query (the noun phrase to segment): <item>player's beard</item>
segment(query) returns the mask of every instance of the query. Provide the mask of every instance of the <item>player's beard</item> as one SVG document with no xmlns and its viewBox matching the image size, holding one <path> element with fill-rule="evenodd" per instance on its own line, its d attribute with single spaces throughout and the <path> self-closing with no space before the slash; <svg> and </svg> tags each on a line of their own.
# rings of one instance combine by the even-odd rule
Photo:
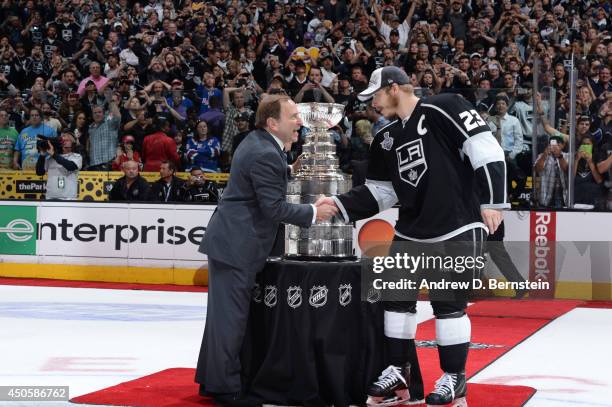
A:
<svg viewBox="0 0 612 407">
<path fill-rule="evenodd" d="M 390 95 L 389 104 L 390 105 L 389 107 L 395 110 L 396 110 L 399 105 L 399 96 L 396 96 Z"/>
<path fill-rule="evenodd" d="M 384 110 L 384 115 L 386 119 L 391 119 L 395 116 L 397 115 L 397 109 L 399 105 L 399 96 L 395 96 L 390 94 L 387 94 L 388 98 L 388 103 Z"/>
</svg>

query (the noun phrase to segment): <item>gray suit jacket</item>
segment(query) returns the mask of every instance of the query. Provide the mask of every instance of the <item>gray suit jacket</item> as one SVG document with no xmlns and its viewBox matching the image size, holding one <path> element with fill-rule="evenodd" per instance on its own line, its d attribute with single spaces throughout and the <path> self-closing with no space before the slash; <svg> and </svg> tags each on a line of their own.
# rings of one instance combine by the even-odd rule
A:
<svg viewBox="0 0 612 407">
<path fill-rule="evenodd" d="M 215 212 L 210 221 L 199 249 L 200 252 L 228 265 L 243 269 L 248 268 L 261 269 L 272 249 L 280 223 L 287 223 L 307 227 L 311 225 L 313 217 L 313 208 L 306 204 L 291 204 L 286 202 L 286 194 L 288 178 L 286 161 L 284 153 L 272 136 L 266 130 L 254 130 L 240 144 L 233 157 L 229 181 Z"/>
</svg>

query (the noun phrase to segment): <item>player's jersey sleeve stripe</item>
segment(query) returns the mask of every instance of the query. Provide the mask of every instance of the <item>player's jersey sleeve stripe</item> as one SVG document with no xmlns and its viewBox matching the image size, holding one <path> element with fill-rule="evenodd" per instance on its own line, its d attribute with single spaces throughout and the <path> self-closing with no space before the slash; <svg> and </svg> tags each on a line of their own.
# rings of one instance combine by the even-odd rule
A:
<svg viewBox="0 0 612 407">
<path fill-rule="evenodd" d="M 349 217 L 347 212 L 344 206 L 340 200 L 335 196 L 332 197 L 332 198 L 336 204 L 336 205 L 339 209 L 344 219 L 344 222 L 348 223 L 349 221 Z"/>
<path fill-rule="evenodd" d="M 468 135 L 462 127 L 447 113 L 444 110 L 437 106 L 423 103 L 421 106 L 431 108 L 436 110 L 448 118 L 449 121 L 455 125 L 455 126 L 463 136 L 467 139 L 469 139 Z"/>
<path fill-rule="evenodd" d="M 498 204 L 488 204 L 480 205 L 480 208 L 483 209 L 509 209 L 511 208 L 511 204 L 510 203 L 506 203 L 500 204 L 502 203 Z"/>
<path fill-rule="evenodd" d="M 481 209 L 486 208 L 497 209 L 510 208 L 510 203 L 507 202 L 506 185 L 506 168 L 505 161 L 497 161 L 488 163 L 475 170 L 475 174 L 480 193 L 480 199 Z"/>
<path fill-rule="evenodd" d="M 365 185 L 360 185 L 341 195 L 333 197 L 345 221 L 354 221 L 371 217 L 380 212 L 379 203 L 369 187 Z"/>
<path fill-rule="evenodd" d="M 485 131 L 468 138 L 463 144 L 462 150 L 470 159 L 473 169 L 475 170 L 488 163 L 499 161 L 505 161 L 504 153 L 501 147 L 490 131 Z"/>
<path fill-rule="evenodd" d="M 381 181 L 366 179 L 365 184 L 377 202 L 379 207 L 379 211 L 383 211 L 390 208 L 398 202 L 398 198 L 396 194 L 391 181 Z"/>
<path fill-rule="evenodd" d="M 493 204 L 493 190 L 491 178 L 488 170 L 486 164 L 483 168 L 485 173 L 488 185 L 489 191 L 490 200 L 489 204 Z"/>
</svg>

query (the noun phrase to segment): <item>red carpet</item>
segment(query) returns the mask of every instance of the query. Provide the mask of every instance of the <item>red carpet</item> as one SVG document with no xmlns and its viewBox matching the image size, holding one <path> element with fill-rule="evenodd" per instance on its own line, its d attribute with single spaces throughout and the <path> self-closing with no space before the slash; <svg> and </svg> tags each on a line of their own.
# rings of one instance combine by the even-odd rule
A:
<svg viewBox="0 0 612 407">
<path fill-rule="evenodd" d="M 586 301 L 582 303 L 579 307 L 584 308 L 608 308 L 606 309 L 612 308 L 612 301 L 601 301 L 596 300 L 592 301 Z"/>
<path fill-rule="evenodd" d="M 197 395 L 198 387 L 193 381 L 194 375 L 194 369 L 180 368 L 166 370 L 93 393 L 72 399 L 73 403 L 114 405 L 119 406 L 162 407 L 180 407 L 217 406 L 211 399 L 205 399 Z M 468 401 L 469 407 L 513 407 L 522 406 L 533 394 L 535 390 L 529 387 L 480 384 L 468 384 Z"/>
<path fill-rule="evenodd" d="M 4 277 L 0 279 L 0 285 L 36 286 L 55 287 L 86 288 L 111 289 L 136 290 L 161 291 L 196 292 L 207 292 L 208 286 L 192 286 L 182 285 L 160 284 L 121 283 L 82 281 L 46 279 L 12 278 Z"/>
<path fill-rule="evenodd" d="M 582 303 L 581 301 L 533 300 L 521 301 L 481 301 L 468 308 L 472 324 L 472 348 L 469 355 L 466 373 L 468 377 L 472 376 L 554 319 L 565 313 Z M 214 405 L 211 400 L 205 400 L 197 395 L 198 387 L 194 382 L 194 369 L 178 368 L 163 371 L 72 399 L 74 403 L 102 404 L 121 406 L 166 407 L 189 407 Z M 524 405 L 535 392 L 531 387 L 481 384 L 468 384 L 468 406 L 473 407 L 518 407 Z M 420 364 L 424 378 L 426 393 L 432 389 L 435 381 L 440 375 L 437 348 L 420 347 L 418 351 Z M 435 340 L 435 321 L 431 320 L 419 325 L 417 341 Z"/>
</svg>

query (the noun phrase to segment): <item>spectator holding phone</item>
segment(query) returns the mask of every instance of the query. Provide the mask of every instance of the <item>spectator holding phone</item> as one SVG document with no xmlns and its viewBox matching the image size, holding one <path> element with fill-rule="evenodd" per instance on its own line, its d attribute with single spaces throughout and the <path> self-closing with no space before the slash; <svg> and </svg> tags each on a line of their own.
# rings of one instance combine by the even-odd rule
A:
<svg viewBox="0 0 612 407">
<path fill-rule="evenodd" d="M 140 155 L 134 148 L 135 138 L 131 135 L 127 134 L 122 137 L 122 141 L 117 147 L 117 153 L 116 157 L 113 161 L 112 166 L 112 171 L 121 171 L 123 163 L 127 161 L 134 161 L 139 164 L 139 168 L 143 167 L 142 161 Z"/>
<path fill-rule="evenodd" d="M 302 86 L 300 90 L 294 98 L 295 103 L 323 102 L 330 103 L 334 103 L 334 99 L 323 86 L 321 86 L 322 75 L 320 67 L 313 66 L 310 70 L 308 81 Z"/>
<path fill-rule="evenodd" d="M 568 201 L 567 191 L 568 179 L 568 154 L 563 152 L 567 138 L 562 134 L 554 129 L 551 130 L 555 133 L 551 137 L 549 143 L 544 152 L 539 155 L 535 164 L 536 173 L 541 177 L 540 186 L 540 190 L 538 194 L 538 203 L 544 207 L 549 207 L 558 208 L 567 207 Z M 546 130 L 549 132 L 550 126 L 546 125 Z"/>
<path fill-rule="evenodd" d="M 575 158 L 573 171 L 575 176 L 574 185 L 575 185 L 574 200 L 575 204 L 583 204 L 595 207 L 602 206 L 603 194 L 602 185 L 603 178 L 593 160 L 593 155 L 595 146 L 591 136 L 585 136 L 582 139 Z"/>
<path fill-rule="evenodd" d="M 90 81 L 95 85 L 95 89 L 100 90 L 107 83 L 109 79 L 101 75 L 101 65 L 97 62 L 91 62 L 89 65 L 89 69 L 90 75 L 82 80 L 79 85 L 77 92 L 81 97 L 85 94 L 87 85 Z"/>
<path fill-rule="evenodd" d="M 195 167 L 190 170 L 190 176 L 184 187 L 183 197 L 185 202 L 201 203 L 206 202 L 217 202 L 219 198 L 219 191 L 215 183 L 211 181 L 207 181 L 204 177 L 203 171 L 199 167 Z"/>
</svg>

